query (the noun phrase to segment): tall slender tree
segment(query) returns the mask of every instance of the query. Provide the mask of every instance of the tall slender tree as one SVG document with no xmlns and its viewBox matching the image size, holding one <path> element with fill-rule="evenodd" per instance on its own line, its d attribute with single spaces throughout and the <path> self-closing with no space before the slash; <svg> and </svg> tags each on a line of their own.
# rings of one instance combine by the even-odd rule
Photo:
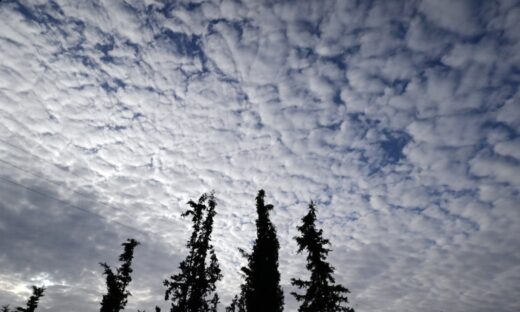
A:
<svg viewBox="0 0 520 312">
<path fill-rule="evenodd" d="M 32 286 L 33 292 L 26 304 L 26 308 L 18 307 L 17 307 L 16 311 L 21 312 L 34 312 L 36 309 L 38 305 L 40 298 L 43 297 L 45 289 L 44 287 L 40 287 Z"/>
<path fill-rule="evenodd" d="M 243 309 L 248 312 L 279 312 L 283 311 L 283 303 L 284 301 L 283 292 L 280 286 L 280 274 L 278 268 L 278 259 L 279 243 L 277 237 L 276 230 L 269 217 L 269 211 L 273 209 L 273 205 L 264 203 L 265 194 L 265 190 L 260 190 L 256 198 L 256 206 L 258 217 L 256 223 L 257 233 L 257 237 L 254 243 L 252 253 L 248 254 L 242 252 L 248 261 L 248 266 L 242 268 L 245 278 L 244 286 L 242 285 L 240 298 L 237 298 L 234 306 L 230 306 L 230 308 Z"/>
<path fill-rule="evenodd" d="M 44 296 L 45 287 L 40 287 L 32 286 L 33 293 L 32 294 L 28 300 L 25 308 L 21 307 L 17 307 L 15 311 L 16 312 L 32 312 L 36 311 L 40 298 Z M 1 309 L 2 312 L 10 312 L 9 307 L 8 305 L 3 305 Z"/>
<path fill-rule="evenodd" d="M 226 312 L 245 312 L 245 303 L 244 296 L 240 296 L 236 295 L 232 300 L 230 305 L 227 307 L 226 308 Z"/>
<path fill-rule="evenodd" d="M 100 312 L 118 312 L 123 310 L 127 303 L 128 298 L 131 294 L 126 288 L 132 280 L 131 275 L 133 271 L 131 267 L 135 247 L 140 243 L 134 239 L 129 239 L 121 245 L 124 247 L 124 252 L 120 255 L 119 259 L 122 263 L 115 273 L 106 263 L 99 263 L 104 269 L 103 275 L 106 275 L 107 294 L 103 295 Z"/>
<path fill-rule="evenodd" d="M 330 250 L 324 246 L 329 245 L 329 240 L 323 238 L 323 230 L 316 227 L 316 209 L 312 200 L 309 205 L 308 212 L 302 219 L 302 224 L 297 228 L 301 235 L 294 238 L 298 245 L 298 254 L 307 251 L 307 263 L 306 268 L 311 272 L 310 280 L 292 279 L 292 284 L 299 288 L 305 290 L 305 294 L 299 294 L 293 291 L 292 295 L 300 302 L 299 312 L 355 312 L 352 308 L 344 306 L 349 301 L 346 295 L 350 291 L 341 285 L 336 284 L 333 276 L 334 268 L 326 260 L 328 254 Z"/>
<path fill-rule="evenodd" d="M 222 278 L 220 267 L 211 241 L 216 203 L 213 193 L 202 195 L 197 202 L 192 201 L 188 201 L 189 209 L 182 214 L 183 217 L 191 216 L 193 227 L 193 231 L 191 236 L 186 245 L 189 250 L 187 257 L 179 264 L 180 271 L 177 275 L 172 275 L 169 280 L 165 280 L 164 284 L 167 288 L 165 295 L 165 300 L 171 300 L 171 312 L 205 312 L 214 310 L 216 311 L 219 300 L 215 291 L 216 289 L 215 283 Z"/>
<path fill-rule="evenodd" d="M 161 310 L 157 305 L 155 308 L 155 312 L 161 312 Z M 137 310 L 137 312 L 147 312 L 144 310 L 140 311 L 142 310 Z"/>
</svg>

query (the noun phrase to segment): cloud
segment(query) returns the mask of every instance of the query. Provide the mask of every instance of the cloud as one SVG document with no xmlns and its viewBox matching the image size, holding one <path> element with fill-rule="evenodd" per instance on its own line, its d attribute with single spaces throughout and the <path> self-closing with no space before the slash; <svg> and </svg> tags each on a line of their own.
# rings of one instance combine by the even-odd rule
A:
<svg viewBox="0 0 520 312">
<path fill-rule="evenodd" d="M 281 244 L 280 266 L 288 311 L 296 311 L 289 278 L 305 273 L 303 259 L 295 254 L 294 230 L 310 199 L 316 200 L 325 234 L 333 244 L 330 258 L 337 271 L 337 279 L 353 291 L 349 297 L 356 310 L 402 311 L 465 311 L 518 311 L 519 246 L 517 219 L 519 150 L 518 67 L 519 38 L 514 29 L 520 20 L 519 7 L 512 2 L 387 1 L 289 2 L 227 1 L 168 2 L 138 1 L 45 2 L 3 1 L 0 6 L 0 139 L 1 177 L 16 183 L 1 180 L 0 233 L 0 301 L 21 305 L 31 283 L 49 283 L 48 294 L 42 301 L 42 311 L 95 310 L 104 286 L 97 262 L 115 263 L 122 240 L 135 235 L 144 243 L 136 250 L 135 275 L 129 309 L 149 309 L 157 304 L 164 306 L 162 280 L 177 270 L 190 229 L 180 215 L 186 201 L 214 188 L 219 202 L 214 239 L 224 275 L 218 290 L 225 305 L 237 291 L 241 280 L 238 268 L 243 262 L 236 247 L 248 248 L 254 236 L 254 195 L 260 187 L 267 190 Z"/>
<path fill-rule="evenodd" d="M 431 21 L 437 26 L 439 27 L 462 35 L 469 36 L 477 34 L 481 28 L 477 17 L 479 12 L 479 8 L 473 1 L 459 1 L 455 3 L 451 3 L 447 1 L 430 1 L 426 0 L 420 2 L 419 10 Z"/>
</svg>

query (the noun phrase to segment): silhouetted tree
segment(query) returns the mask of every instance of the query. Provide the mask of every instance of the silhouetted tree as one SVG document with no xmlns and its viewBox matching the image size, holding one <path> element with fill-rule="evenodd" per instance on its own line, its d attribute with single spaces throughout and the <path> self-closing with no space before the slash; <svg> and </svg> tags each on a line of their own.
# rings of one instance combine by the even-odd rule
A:
<svg viewBox="0 0 520 312">
<path fill-rule="evenodd" d="M 129 239 L 121 245 L 124 247 L 124 252 L 120 255 L 119 259 L 122 263 L 115 273 L 112 270 L 106 263 L 99 263 L 104 269 L 103 275 L 106 275 L 107 294 L 103 295 L 100 312 L 118 312 L 124 309 L 127 303 L 127 299 L 131 294 L 126 288 L 132 280 L 131 275 L 133 271 L 131 267 L 133 257 L 133 253 L 136 246 L 140 243 L 134 239 Z"/>
<path fill-rule="evenodd" d="M 256 206 L 258 217 L 256 223 L 257 233 L 257 237 L 253 245 L 252 254 L 247 254 L 241 251 L 248 260 L 248 266 L 242 268 L 245 278 L 245 283 L 242 285 L 240 297 L 236 302 L 236 308 L 240 309 L 240 302 L 244 303 L 246 312 L 279 312 L 283 311 L 283 292 L 280 286 L 280 274 L 278 270 L 278 258 L 279 244 L 276 233 L 276 229 L 269 219 L 269 211 L 273 209 L 272 205 L 264 203 L 265 191 L 260 189 L 256 198 Z"/>
<path fill-rule="evenodd" d="M 157 306 L 156 305 L 155 310 L 157 312 L 161 312 L 161 309 Z M 147 312 L 144 310 L 140 311 L 142 310 L 137 310 L 137 312 Z"/>
<path fill-rule="evenodd" d="M 33 312 L 37 309 L 38 303 L 41 297 L 43 297 L 45 289 L 44 287 L 40 287 L 32 286 L 33 292 L 33 293 L 28 300 L 26 304 L 26 308 L 21 307 L 17 307 L 15 311 L 16 312 Z M 4 305 L 3 307 L 2 305 L 2 312 L 10 312 L 9 307 L 8 305 Z"/>
<path fill-rule="evenodd" d="M 171 312 L 204 312 L 216 310 L 218 303 L 218 296 L 215 292 L 216 288 L 215 283 L 222 278 L 220 267 L 212 245 L 211 240 L 216 203 L 213 193 L 209 194 L 203 194 L 199 199 L 197 203 L 191 200 L 188 202 L 189 208 L 182 216 L 191 216 L 193 225 L 193 231 L 191 236 L 186 245 L 189 250 L 187 257 L 181 262 L 179 267 L 181 272 L 170 277 L 170 280 L 165 280 L 164 284 L 167 288 L 165 295 L 165 300 L 172 300 Z M 214 293 L 213 298 L 209 297 Z"/>
<path fill-rule="evenodd" d="M 245 312 L 245 301 L 244 296 L 241 295 L 241 296 L 236 295 L 233 299 L 231 303 L 227 308 L 226 306 L 226 312 Z"/>
<path fill-rule="evenodd" d="M 218 305 L 220 302 L 220 300 L 218 294 L 215 293 L 211 301 L 211 305 L 209 311 L 212 312 L 217 312 L 218 310 Z"/>
<path fill-rule="evenodd" d="M 316 228 L 316 209 L 314 204 L 311 200 L 308 213 L 302 219 L 302 224 L 296 228 L 301 233 L 295 239 L 299 247 L 298 254 L 307 250 L 307 263 L 306 267 L 311 273 L 310 280 L 292 279 L 292 284 L 300 288 L 305 290 L 305 294 L 291 293 L 300 303 L 299 312 L 354 312 L 353 308 L 345 307 L 344 304 L 349 302 L 346 295 L 350 291 L 341 285 L 335 284 L 335 280 L 333 276 L 334 269 L 326 260 L 328 254 L 330 250 L 324 246 L 329 245 L 329 240 L 323 238 L 323 231 Z"/>
</svg>

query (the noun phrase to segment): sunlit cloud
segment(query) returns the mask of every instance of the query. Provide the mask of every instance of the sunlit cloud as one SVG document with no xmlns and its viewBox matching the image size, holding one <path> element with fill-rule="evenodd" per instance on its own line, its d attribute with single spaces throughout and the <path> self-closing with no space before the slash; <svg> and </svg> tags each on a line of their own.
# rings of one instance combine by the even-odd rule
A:
<svg viewBox="0 0 520 312">
<path fill-rule="evenodd" d="M 136 249 L 135 272 L 128 309 L 150 309 L 156 305 L 165 307 L 163 280 L 177 269 L 189 231 L 189 224 L 179 216 L 187 200 L 214 189 L 218 200 L 214 239 L 225 277 L 218 286 L 224 305 L 238 291 L 241 279 L 238 267 L 244 262 L 236 248 L 248 248 L 254 237 L 254 195 L 262 187 L 275 207 L 273 218 L 281 242 L 280 267 L 288 311 L 296 311 L 289 279 L 305 273 L 304 259 L 296 255 L 295 230 L 310 198 L 316 201 L 325 234 L 332 242 L 331 262 L 337 268 L 337 280 L 351 289 L 350 301 L 357 311 L 517 311 L 520 273 L 519 209 L 520 171 L 518 87 L 520 6 L 512 2 L 438 1 L 177 1 L 1 1 L 0 6 L 0 185 L 0 276 L 0 303 L 22 304 L 26 287 L 35 283 L 49 287 L 41 311 L 88 311 L 97 309 L 104 288 L 99 261 L 116 262 L 122 240 L 133 236 L 143 243 Z"/>
</svg>

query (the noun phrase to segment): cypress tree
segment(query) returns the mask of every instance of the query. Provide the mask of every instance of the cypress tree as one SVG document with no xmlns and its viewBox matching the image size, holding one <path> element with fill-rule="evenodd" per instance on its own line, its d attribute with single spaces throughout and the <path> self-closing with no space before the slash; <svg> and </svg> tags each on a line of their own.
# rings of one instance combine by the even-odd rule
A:
<svg viewBox="0 0 520 312">
<path fill-rule="evenodd" d="M 44 287 L 40 287 L 32 286 L 33 292 L 33 293 L 28 300 L 26 304 L 26 308 L 21 307 L 17 307 L 15 311 L 18 312 L 32 312 L 36 311 L 40 298 L 43 297 L 45 289 Z M 10 306 L 6 305 L 2 307 L 2 312 L 10 312 L 9 307 Z"/>
<path fill-rule="evenodd" d="M 298 312 L 354 312 L 353 308 L 345 307 L 344 304 L 349 302 L 346 295 L 350 291 L 341 285 L 336 284 L 333 276 L 334 268 L 326 260 L 328 254 L 330 250 L 324 246 L 329 245 L 329 240 L 323 238 L 323 231 L 316 228 L 316 209 L 314 204 L 311 200 L 308 213 L 302 219 L 302 224 L 296 228 L 301 233 L 295 239 L 299 247 L 298 254 L 307 250 L 307 263 L 306 268 L 311 272 L 310 281 L 292 278 L 292 284 L 300 289 L 304 289 L 306 293 L 300 294 L 293 292 L 292 295 L 301 303 Z"/>
<path fill-rule="evenodd" d="M 134 239 L 129 239 L 121 245 L 124 247 L 124 252 L 120 255 L 119 259 L 122 263 L 115 273 L 106 263 L 99 263 L 104 269 L 103 275 L 106 275 L 107 294 L 103 295 L 100 312 L 118 312 L 124 309 L 127 303 L 127 299 L 131 294 L 126 288 L 132 280 L 131 275 L 130 275 L 133 271 L 131 267 L 134 249 L 140 243 Z"/>
<path fill-rule="evenodd" d="M 245 312 L 245 303 L 244 296 L 240 296 L 240 298 L 237 294 L 232 300 L 231 304 L 227 307 L 226 308 L 226 312 Z"/>
<path fill-rule="evenodd" d="M 279 244 L 276 233 L 276 229 L 269 219 L 269 211 L 273 209 L 273 206 L 264 202 L 265 190 L 260 190 L 256 198 L 256 206 L 258 217 L 256 223 L 257 233 L 257 237 L 251 254 L 242 253 L 248 260 L 248 266 L 242 268 L 245 278 L 245 282 L 242 286 L 241 296 L 229 308 L 235 308 L 239 310 L 244 309 L 248 312 L 279 312 L 283 311 L 283 292 L 280 286 L 280 274 L 278 270 L 278 258 Z"/>
<path fill-rule="evenodd" d="M 197 202 L 192 201 L 188 201 L 189 209 L 182 214 L 182 217 L 191 216 L 193 227 L 193 231 L 191 236 L 186 245 L 189 250 L 187 257 L 180 264 L 180 273 L 171 276 L 169 280 L 165 280 L 164 284 L 167 288 L 165 295 L 165 300 L 172 300 L 170 312 L 204 312 L 216 310 L 219 301 L 218 296 L 215 292 L 216 288 L 215 283 L 222 278 L 220 267 L 211 242 L 211 237 L 215 213 L 216 202 L 213 193 L 202 195 Z"/>
<path fill-rule="evenodd" d="M 157 305 L 155 308 L 155 312 L 161 312 L 161 310 Z M 137 312 L 147 312 L 144 310 L 140 311 L 142 310 L 137 310 Z"/>
</svg>

